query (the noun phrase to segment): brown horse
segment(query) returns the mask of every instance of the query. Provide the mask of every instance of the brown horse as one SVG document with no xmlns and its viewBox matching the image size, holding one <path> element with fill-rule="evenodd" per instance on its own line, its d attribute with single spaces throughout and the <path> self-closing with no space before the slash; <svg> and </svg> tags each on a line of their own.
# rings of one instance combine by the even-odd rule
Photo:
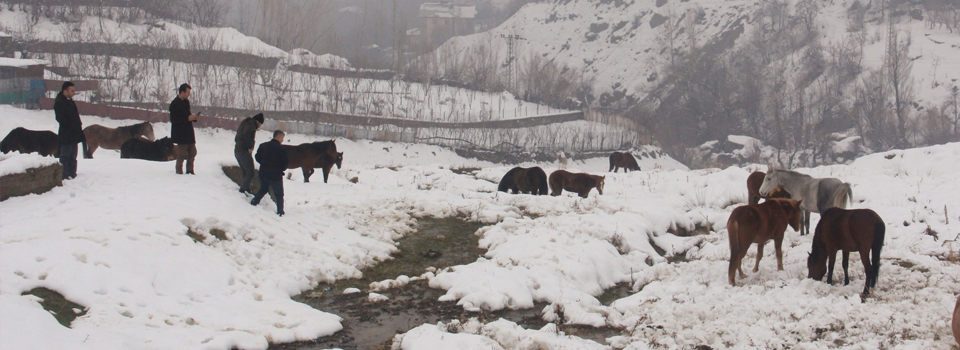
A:
<svg viewBox="0 0 960 350">
<path fill-rule="evenodd" d="M 822 215 L 814 233 L 812 250 L 808 259 L 809 278 L 821 280 L 826 273 L 828 284 L 833 284 L 833 273 L 837 250 L 843 250 L 843 256 L 842 265 L 844 273 L 844 285 L 849 284 L 848 268 L 849 254 L 852 250 L 858 252 L 865 268 L 866 280 L 863 295 L 869 294 L 869 288 L 875 287 L 878 278 L 880 263 L 880 255 L 883 244 L 885 232 L 885 226 L 883 221 L 877 213 L 869 209 L 861 209 L 849 210 L 837 208 L 831 208 L 820 214 Z"/>
<path fill-rule="evenodd" d="M 778 270 L 783 270 L 781 249 L 784 233 L 788 225 L 795 230 L 799 230 L 800 218 L 800 202 L 790 199 L 770 199 L 761 204 L 744 205 L 734 209 L 728 220 L 727 227 L 731 252 L 728 273 L 729 284 L 735 286 L 735 275 L 738 270 L 742 279 L 746 276 L 740 267 L 750 245 L 754 242 L 758 244 L 755 267 L 753 271 L 758 273 L 760 261 L 763 255 L 763 247 L 766 242 L 773 239 L 777 258 Z"/>
<path fill-rule="evenodd" d="M 343 152 L 338 152 L 336 158 L 331 158 L 327 153 L 323 153 L 314 166 L 315 169 L 318 168 L 322 169 L 322 173 L 324 178 L 324 183 L 327 183 L 329 174 L 333 166 L 336 165 L 339 170 L 342 166 L 343 156 Z"/>
<path fill-rule="evenodd" d="M 581 198 L 587 198 L 592 188 L 596 188 L 601 196 L 603 193 L 603 188 L 605 177 L 583 173 L 571 173 L 564 170 L 556 170 L 549 177 L 549 186 L 552 191 L 550 196 L 558 196 L 565 190 L 577 193 Z"/>
<path fill-rule="evenodd" d="M 612 171 L 616 173 L 620 168 L 624 168 L 625 174 L 629 170 L 637 171 L 641 170 L 635 158 L 632 154 L 625 152 L 613 152 L 609 157 L 610 170 L 607 171 Z"/>
<path fill-rule="evenodd" d="M 145 138 L 151 142 L 155 141 L 154 131 L 150 122 L 142 122 L 142 123 L 115 128 L 106 127 L 94 124 L 83 129 L 86 140 L 83 144 L 84 158 L 90 159 L 93 158 L 93 153 L 99 148 L 119 150 L 124 143 L 130 139 Z"/>
<path fill-rule="evenodd" d="M 958 297 L 953 316 L 952 327 L 953 332 L 955 340 L 957 341 L 958 345 L 960 345 L 960 297 Z"/>
<path fill-rule="evenodd" d="M 507 192 L 512 191 L 516 194 L 523 193 L 537 195 L 544 195 L 548 194 L 548 182 L 546 174 L 541 167 L 524 168 L 520 167 L 515 167 L 506 173 L 498 185 L 498 191 L 503 192 Z"/>
<path fill-rule="evenodd" d="M 308 183 L 310 177 L 313 173 L 318 162 L 323 155 L 330 157 L 329 159 L 342 159 L 342 155 L 337 152 L 335 141 L 331 140 L 319 142 L 306 143 L 295 146 L 286 145 L 282 146 L 286 149 L 290 161 L 287 169 L 292 169 L 301 168 L 304 176 L 304 182 Z"/>
<path fill-rule="evenodd" d="M 17 151 L 24 154 L 37 152 L 42 156 L 48 156 L 59 157 L 59 142 L 58 135 L 51 131 L 36 131 L 18 127 L 10 132 L 0 143 L 0 151 L 5 154 L 13 151 Z"/>
</svg>

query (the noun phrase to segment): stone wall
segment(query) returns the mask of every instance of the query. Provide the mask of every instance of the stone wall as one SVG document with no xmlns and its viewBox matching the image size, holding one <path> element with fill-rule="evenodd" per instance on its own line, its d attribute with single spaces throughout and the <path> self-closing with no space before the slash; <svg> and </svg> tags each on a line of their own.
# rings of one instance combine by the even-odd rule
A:
<svg viewBox="0 0 960 350">
<path fill-rule="evenodd" d="M 30 194 L 42 194 L 54 188 L 62 185 L 62 164 L 55 163 L 47 166 L 27 169 L 26 172 L 5 175 L 0 177 L 0 201 L 5 200 L 11 197 L 22 196 Z"/>
</svg>

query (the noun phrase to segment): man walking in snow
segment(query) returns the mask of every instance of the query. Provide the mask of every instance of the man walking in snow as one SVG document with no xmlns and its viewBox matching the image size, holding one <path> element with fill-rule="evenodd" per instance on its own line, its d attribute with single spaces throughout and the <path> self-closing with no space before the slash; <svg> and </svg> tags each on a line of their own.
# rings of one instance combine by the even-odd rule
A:
<svg viewBox="0 0 960 350">
<path fill-rule="evenodd" d="M 192 89 L 190 85 L 186 84 L 182 84 L 179 88 L 177 97 L 174 98 L 169 107 L 171 127 L 171 139 L 176 146 L 175 150 L 177 158 L 176 163 L 176 174 L 183 174 L 183 163 L 186 159 L 187 174 L 194 174 L 194 160 L 197 153 L 193 122 L 194 123 L 199 120 L 199 113 L 195 115 L 191 113 L 190 103 L 188 99 Z"/>
<path fill-rule="evenodd" d="M 242 179 L 239 191 L 242 193 L 250 193 L 250 183 L 253 178 L 255 170 L 252 155 L 255 145 L 255 136 L 257 129 L 264 123 L 264 117 L 262 113 L 258 114 L 242 121 L 238 129 L 235 139 L 235 148 L 234 153 L 242 172 Z"/>
<path fill-rule="evenodd" d="M 259 179 L 261 188 L 250 203 L 255 206 L 259 204 L 261 200 L 268 192 L 272 188 L 276 198 L 277 214 L 281 216 L 285 214 L 283 208 L 283 175 L 289 164 L 289 159 L 286 151 L 282 145 L 285 135 L 284 131 L 276 130 L 273 135 L 273 139 L 260 145 L 257 151 L 255 158 L 260 164 Z"/>
<path fill-rule="evenodd" d="M 62 84 L 61 92 L 55 97 L 54 109 L 56 120 L 59 124 L 58 138 L 59 140 L 59 160 L 63 167 L 62 180 L 77 178 L 77 166 L 78 144 L 86 141 L 82 128 L 82 124 L 76 104 L 72 99 L 76 94 L 76 89 L 72 82 L 67 81 Z"/>
</svg>

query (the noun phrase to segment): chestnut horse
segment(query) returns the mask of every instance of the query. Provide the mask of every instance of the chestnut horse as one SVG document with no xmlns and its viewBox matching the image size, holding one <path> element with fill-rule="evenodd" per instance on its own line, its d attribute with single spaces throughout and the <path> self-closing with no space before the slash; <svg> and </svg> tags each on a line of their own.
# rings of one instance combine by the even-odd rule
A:
<svg viewBox="0 0 960 350">
<path fill-rule="evenodd" d="M 323 154 L 331 158 L 328 159 L 342 159 L 342 157 L 337 151 L 336 145 L 334 140 L 320 142 L 306 143 L 295 146 L 286 145 L 282 146 L 286 149 L 290 161 L 287 169 L 292 169 L 301 168 L 303 173 L 305 183 L 308 183 L 310 177 L 314 172 L 316 165 Z"/>
<path fill-rule="evenodd" d="M 150 122 L 142 122 L 142 123 L 115 128 L 110 128 L 95 124 L 82 129 L 86 140 L 83 145 L 84 158 L 90 159 L 93 158 L 93 153 L 99 148 L 119 150 L 125 142 L 131 139 L 141 138 L 145 138 L 151 142 L 155 141 L 154 131 Z"/>
<path fill-rule="evenodd" d="M 960 345 L 960 297 L 958 297 L 953 316 L 952 327 L 953 332 L 955 340 L 957 341 L 958 345 Z"/>
<path fill-rule="evenodd" d="M 831 208 L 823 212 L 814 233 L 812 250 L 808 259 L 809 278 L 821 281 L 825 273 L 829 284 L 833 284 L 833 274 L 837 250 L 843 250 L 842 263 L 844 274 L 844 285 L 849 284 L 848 268 L 849 254 L 852 250 L 858 252 L 865 268 L 866 278 L 863 294 L 868 296 L 870 287 L 875 287 L 879 274 L 880 256 L 885 234 L 885 226 L 883 221 L 877 213 L 869 209 L 861 209 L 849 210 L 837 208 Z"/>
<path fill-rule="evenodd" d="M 748 198 L 749 204 L 758 204 L 761 198 L 767 199 L 772 198 L 791 198 L 791 195 L 781 187 L 777 187 L 773 192 L 766 196 L 761 195 L 759 191 L 760 188 L 766 175 L 764 172 L 757 171 L 750 174 L 747 180 Z"/>
<path fill-rule="evenodd" d="M 740 206 L 733 210 L 727 224 L 728 235 L 731 252 L 728 273 L 728 280 L 731 285 L 735 286 L 735 275 L 738 270 L 742 279 L 746 276 L 740 267 L 750 245 L 754 243 L 758 244 L 755 267 L 753 271 L 758 273 L 760 261 L 763 255 L 763 247 L 766 242 L 773 239 L 777 258 L 778 270 L 783 270 L 781 249 L 784 233 L 788 225 L 795 230 L 799 230 L 800 220 L 800 208 L 801 202 L 790 199 L 768 199 L 764 203 Z"/>
<path fill-rule="evenodd" d="M 563 170 L 556 170 L 549 177 L 549 186 L 551 190 L 551 196 L 559 196 L 565 190 L 577 193 L 581 198 L 587 198 L 592 188 L 596 188 L 601 196 L 603 193 L 603 188 L 605 177 L 583 173 L 573 173 Z"/>
<path fill-rule="evenodd" d="M 637 171 L 641 170 L 635 158 L 632 154 L 625 152 L 613 152 L 609 157 L 610 170 L 607 171 L 612 171 L 616 173 L 620 168 L 624 168 L 625 174 L 629 170 Z"/>
<path fill-rule="evenodd" d="M 548 195 L 548 185 L 547 176 L 541 167 L 524 168 L 520 167 L 515 167 L 506 173 L 498 185 L 498 191 L 508 193 L 512 190 L 516 194 L 523 193 L 537 195 Z"/>
</svg>

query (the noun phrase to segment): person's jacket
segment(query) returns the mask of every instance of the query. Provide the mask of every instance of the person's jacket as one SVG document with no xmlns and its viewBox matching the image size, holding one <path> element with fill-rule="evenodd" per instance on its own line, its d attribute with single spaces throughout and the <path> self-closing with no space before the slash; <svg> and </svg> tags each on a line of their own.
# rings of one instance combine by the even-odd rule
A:
<svg viewBox="0 0 960 350">
<path fill-rule="evenodd" d="M 259 176 L 264 179 L 272 181 L 278 181 L 282 180 L 283 175 L 289 164 L 289 159 L 286 151 L 282 145 L 276 139 L 273 139 L 260 145 L 256 153 L 255 158 L 260 165 Z"/>
<path fill-rule="evenodd" d="M 193 123 L 188 118 L 192 114 L 189 100 L 185 100 L 175 97 L 169 106 L 171 127 L 171 138 L 175 144 L 196 144 Z"/>
<path fill-rule="evenodd" d="M 242 121 L 239 127 L 235 138 L 236 146 L 236 150 L 241 151 L 246 151 L 254 149 L 255 145 L 255 135 L 258 128 L 258 121 L 251 117 L 249 117 Z"/>
<path fill-rule="evenodd" d="M 59 124 L 58 138 L 61 145 L 70 145 L 82 142 L 86 142 L 85 136 L 82 129 L 82 124 L 77 107 L 74 101 L 68 98 L 61 92 L 55 98 L 54 108 L 56 120 Z"/>
</svg>

